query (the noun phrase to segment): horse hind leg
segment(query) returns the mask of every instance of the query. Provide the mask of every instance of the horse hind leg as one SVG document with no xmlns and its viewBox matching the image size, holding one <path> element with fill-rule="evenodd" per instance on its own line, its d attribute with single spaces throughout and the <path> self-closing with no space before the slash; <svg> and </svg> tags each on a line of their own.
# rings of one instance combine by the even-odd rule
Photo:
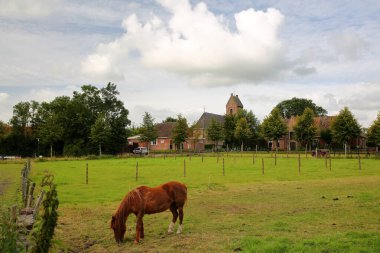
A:
<svg viewBox="0 0 380 253">
<path fill-rule="evenodd" d="M 184 217 L 183 211 L 183 207 L 179 207 L 181 208 L 178 208 L 179 212 L 179 226 L 177 231 L 177 235 L 178 234 L 182 233 L 183 229 L 182 223 L 183 221 L 183 215 Z"/>
<path fill-rule="evenodd" d="M 170 211 L 172 212 L 173 216 L 171 223 L 169 224 L 168 233 L 172 233 L 174 230 L 174 226 L 179 214 L 178 213 L 177 208 L 175 203 L 173 203 L 170 207 Z"/>
</svg>

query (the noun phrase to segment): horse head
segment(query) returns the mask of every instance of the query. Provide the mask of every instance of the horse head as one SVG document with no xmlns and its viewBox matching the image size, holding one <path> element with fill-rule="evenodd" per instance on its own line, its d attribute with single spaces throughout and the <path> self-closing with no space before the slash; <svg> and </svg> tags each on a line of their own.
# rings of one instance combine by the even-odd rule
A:
<svg viewBox="0 0 380 253">
<path fill-rule="evenodd" d="M 118 220 L 115 215 L 112 215 L 111 226 L 114 232 L 114 237 L 117 243 L 122 243 L 124 238 L 124 235 L 126 231 L 126 226 L 125 222 L 118 222 Z"/>
</svg>

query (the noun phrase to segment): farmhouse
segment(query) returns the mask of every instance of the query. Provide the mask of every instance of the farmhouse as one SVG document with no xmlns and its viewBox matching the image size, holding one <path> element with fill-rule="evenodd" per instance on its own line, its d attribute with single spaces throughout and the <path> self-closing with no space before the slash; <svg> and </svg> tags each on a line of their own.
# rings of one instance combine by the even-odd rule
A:
<svg viewBox="0 0 380 253">
<path fill-rule="evenodd" d="M 331 126 L 333 122 L 337 116 L 320 116 L 318 117 L 314 117 L 314 124 L 317 129 L 317 133 L 315 138 L 313 141 L 311 148 L 315 148 L 317 147 L 322 148 L 326 148 L 331 140 L 330 140 L 323 134 L 330 130 L 331 130 Z M 301 144 L 296 141 L 294 128 L 297 122 L 298 117 L 293 116 L 289 119 L 285 119 L 288 131 L 286 135 L 285 135 L 279 140 L 277 145 L 279 150 L 296 150 L 300 148 Z M 351 141 L 351 146 L 362 148 L 366 147 L 366 140 L 365 136 L 361 136 Z M 268 141 L 268 148 L 272 150 L 276 150 L 276 146 L 272 141 Z"/>
</svg>

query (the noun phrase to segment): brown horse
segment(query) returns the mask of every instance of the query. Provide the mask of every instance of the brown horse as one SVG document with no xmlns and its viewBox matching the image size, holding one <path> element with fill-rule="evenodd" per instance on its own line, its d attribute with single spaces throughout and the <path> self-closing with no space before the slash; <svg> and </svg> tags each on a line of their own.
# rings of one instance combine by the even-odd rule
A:
<svg viewBox="0 0 380 253">
<path fill-rule="evenodd" d="M 135 214 L 137 218 L 135 243 L 139 242 L 140 238 L 144 238 L 143 216 L 146 214 L 152 214 L 162 212 L 170 208 L 173 215 L 173 217 L 168 230 L 169 234 L 173 232 L 174 225 L 179 215 L 179 226 L 176 234 L 182 233 L 183 209 L 184 205 L 187 199 L 187 188 L 185 184 L 178 182 L 172 181 L 153 188 L 145 186 L 141 186 L 131 191 L 125 196 L 116 212 L 112 216 L 111 227 L 114 231 L 114 235 L 116 242 L 121 243 L 123 240 L 126 229 L 126 221 L 130 213 Z"/>
</svg>

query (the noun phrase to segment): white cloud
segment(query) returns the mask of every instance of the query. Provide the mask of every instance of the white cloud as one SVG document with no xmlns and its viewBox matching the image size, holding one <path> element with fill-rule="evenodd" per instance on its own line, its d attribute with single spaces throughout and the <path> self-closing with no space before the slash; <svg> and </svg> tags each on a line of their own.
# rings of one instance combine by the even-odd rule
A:
<svg viewBox="0 0 380 253">
<path fill-rule="evenodd" d="M 0 16 L 8 17 L 13 18 L 13 17 L 22 19 L 27 18 L 34 18 L 45 17 L 51 14 L 54 9 L 60 0 L 32 0 L 34 1 L 28 0 L 0 0 Z"/>
<path fill-rule="evenodd" d="M 6 101 L 8 99 L 9 95 L 10 94 L 0 92 L 0 103 Z"/>
<path fill-rule="evenodd" d="M 266 11 L 258 11 L 251 9 L 235 13 L 235 27 L 229 27 L 223 16 L 218 16 L 208 10 L 206 4 L 201 2 L 192 7 L 187 0 L 178 1 L 174 0 L 159 0 L 158 3 L 172 15 L 167 22 L 152 14 L 151 18 L 145 23 L 141 23 L 136 15 L 132 15 L 123 20 L 123 27 L 126 31 L 121 37 L 110 43 L 99 45 L 97 51 L 82 62 L 82 69 L 85 74 L 95 77 L 109 77 L 119 78 L 123 75 L 127 75 L 128 65 L 139 63 L 145 68 L 166 71 L 188 77 L 193 84 L 212 86 L 235 84 L 246 81 L 256 82 L 277 77 L 286 66 L 281 42 L 278 37 L 278 31 L 283 21 L 283 16 L 278 10 L 270 8 Z"/>
</svg>

